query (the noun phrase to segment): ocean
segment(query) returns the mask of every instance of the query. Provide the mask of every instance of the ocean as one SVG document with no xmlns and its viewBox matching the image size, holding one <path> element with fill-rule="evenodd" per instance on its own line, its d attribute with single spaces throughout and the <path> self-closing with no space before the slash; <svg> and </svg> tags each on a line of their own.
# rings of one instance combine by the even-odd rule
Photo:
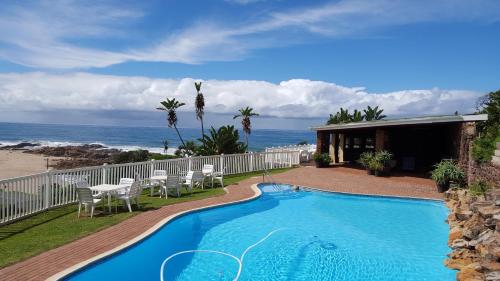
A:
<svg viewBox="0 0 500 281">
<path fill-rule="evenodd" d="M 100 144 L 107 147 L 125 150 L 146 149 L 152 152 L 163 153 L 163 140 L 168 140 L 169 144 L 169 153 L 172 153 L 180 143 L 175 130 L 167 127 L 138 127 L 116 126 L 78 125 L 43 124 L 21 123 L 4 123 L 0 122 L 0 146 L 11 145 L 17 144 L 23 142 L 38 143 L 43 146 L 57 146 L 91 144 Z M 315 136 L 314 132 L 307 130 L 265 130 L 253 129 L 249 139 L 249 150 L 254 151 L 261 151 L 268 147 L 291 145 L 303 141 L 310 143 L 315 143 Z M 199 128 L 178 128 L 184 140 L 194 140 L 200 137 L 201 132 Z M 244 136 L 240 128 L 240 139 L 244 142 Z"/>
</svg>

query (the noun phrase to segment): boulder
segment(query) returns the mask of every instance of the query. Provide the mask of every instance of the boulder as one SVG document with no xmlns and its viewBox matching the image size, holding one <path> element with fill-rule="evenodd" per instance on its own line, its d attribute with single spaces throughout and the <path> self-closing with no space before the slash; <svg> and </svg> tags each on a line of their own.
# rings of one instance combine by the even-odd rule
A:
<svg viewBox="0 0 500 281">
<path fill-rule="evenodd" d="M 468 219 L 472 217 L 473 214 L 472 211 L 468 210 L 466 211 L 460 211 L 455 213 L 457 220 L 463 221 Z"/>
<path fill-rule="evenodd" d="M 500 271 L 495 271 L 493 272 L 488 272 L 485 276 L 485 280 L 488 281 L 500 281 Z"/>
<path fill-rule="evenodd" d="M 478 245 L 479 244 L 488 244 L 494 242 L 496 238 L 495 231 L 491 230 L 492 229 L 487 229 L 479 234 L 476 239 L 470 241 L 469 244 L 472 247 L 474 247 Z"/>
<path fill-rule="evenodd" d="M 484 262 L 481 262 L 481 265 L 482 271 L 487 272 L 500 272 L 500 263 L 495 261 L 488 261 Z"/>
<path fill-rule="evenodd" d="M 473 214 L 473 216 L 463 224 L 463 228 L 462 233 L 464 237 L 470 240 L 474 239 L 482 232 L 487 228 L 484 225 L 484 219 L 477 214 Z"/>
<path fill-rule="evenodd" d="M 464 240 L 465 239 L 457 239 L 453 241 L 452 242 L 450 246 L 452 249 L 467 248 L 469 247 L 469 242 Z"/>
<path fill-rule="evenodd" d="M 457 280 L 460 281 L 483 281 L 485 277 L 484 278 L 484 274 L 479 271 L 481 267 L 478 263 L 473 263 L 463 268 L 458 272 L 457 276 Z"/>
<path fill-rule="evenodd" d="M 462 231 L 460 227 L 457 226 L 451 229 L 449 234 L 448 245 L 451 246 L 451 245 L 454 240 L 462 238 Z"/>
<path fill-rule="evenodd" d="M 446 260 L 445 261 L 445 265 L 450 268 L 453 269 L 459 270 L 464 267 L 478 261 L 480 257 L 475 252 L 468 249 L 462 248 L 460 249 L 455 250 L 448 255 L 450 257 Z"/>
</svg>

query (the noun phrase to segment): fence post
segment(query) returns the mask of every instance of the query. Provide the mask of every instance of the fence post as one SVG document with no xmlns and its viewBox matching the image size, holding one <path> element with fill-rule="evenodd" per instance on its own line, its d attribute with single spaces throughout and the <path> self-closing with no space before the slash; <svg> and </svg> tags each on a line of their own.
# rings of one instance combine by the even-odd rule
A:
<svg viewBox="0 0 500 281">
<path fill-rule="evenodd" d="M 253 172 L 254 171 L 253 158 L 254 158 L 253 156 L 253 152 L 248 153 L 250 154 L 249 157 L 249 172 Z"/>
<path fill-rule="evenodd" d="M 102 184 L 106 184 L 107 172 L 107 167 L 105 167 L 109 164 L 105 163 L 104 162 L 102 169 Z"/>
<path fill-rule="evenodd" d="M 155 159 L 151 159 L 150 168 L 150 176 L 151 178 L 154 174 L 154 166 L 155 162 L 154 164 Z"/>
<path fill-rule="evenodd" d="M 220 162 L 219 160 L 220 164 L 220 172 L 223 173 L 224 173 L 224 154 L 221 154 L 220 157 Z"/>
<path fill-rule="evenodd" d="M 271 156 L 271 169 L 274 169 L 275 153 L 273 151 L 270 156 Z"/>
<path fill-rule="evenodd" d="M 192 171 L 192 159 L 190 155 L 188 158 L 188 171 Z"/>
<path fill-rule="evenodd" d="M 46 171 L 45 176 L 45 183 L 44 202 L 44 208 L 46 209 L 50 208 L 51 204 L 51 198 L 52 180 L 51 175 L 52 177 L 51 169 L 53 168 L 50 168 Z"/>
</svg>

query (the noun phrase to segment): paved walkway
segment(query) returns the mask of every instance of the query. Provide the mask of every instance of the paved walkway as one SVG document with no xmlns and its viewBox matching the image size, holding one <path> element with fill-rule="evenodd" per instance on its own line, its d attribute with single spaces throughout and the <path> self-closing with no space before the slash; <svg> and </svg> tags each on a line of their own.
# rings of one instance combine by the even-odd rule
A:
<svg viewBox="0 0 500 281">
<path fill-rule="evenodd" d="M 163 207 L 157 210 L 142 213 L 118 224 L 63 246 L 43 253 L 39 255 L 0 270 L 0 280 L 43 280 L 67 268 L 112 249 L 136 237 L 168 216 L 179 212 L 211 205 L 232 202 L 252 197 L 254 194 L 250 187 L 253 184 L 261 181 L 262 177 L 255 177 L 227 187 L 228 193 L 224 195 L 195 201 L 176 204 Z M 400 176 L 394 177 L 380 177 L 368 176 L 364 171 L 339 167 L 322 169 L 311 167 L 303 167 L 272 176 L 276 181 L 290 184 L 314 187 L 327 190 L 363 194 L 373 194 L 441 199 L 442 196 L 437 192 L 434 183 L 427 179 Z"/>
</svg>

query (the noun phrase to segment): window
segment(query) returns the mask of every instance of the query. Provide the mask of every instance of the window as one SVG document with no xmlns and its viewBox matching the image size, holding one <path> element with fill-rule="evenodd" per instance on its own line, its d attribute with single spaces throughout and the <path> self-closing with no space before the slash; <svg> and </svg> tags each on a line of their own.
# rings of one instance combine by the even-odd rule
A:
<svg viewBox="0 0 500 281">
<path fill-rule="evenodd" d="M 373 149 L 375 148 L 374 143 L 374 139 L 372 138 L 368 138 L 367 137 L 366 142 L 365 148 L 368 149 Z"/>
<path fill-rule="evenodd" d="M 359 138 L 354 138 L 353 144 L 353 148 L 356 149 L 361 147 L 361 139 Z"/>
</svg>

